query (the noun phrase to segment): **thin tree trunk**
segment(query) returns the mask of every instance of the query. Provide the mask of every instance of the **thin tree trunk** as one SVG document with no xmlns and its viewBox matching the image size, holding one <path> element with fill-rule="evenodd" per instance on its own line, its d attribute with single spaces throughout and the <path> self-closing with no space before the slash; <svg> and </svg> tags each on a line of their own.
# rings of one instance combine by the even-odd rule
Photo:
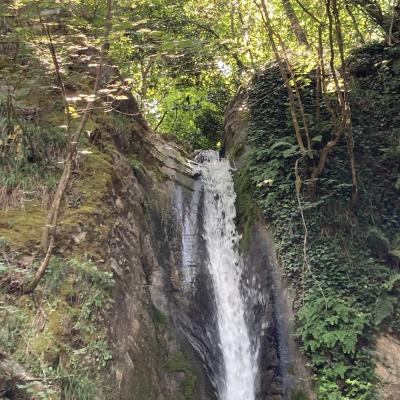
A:
<svg viewBox="0 0 400 400">
<path fill-rule="evenodd" d="M 290 110 L 292 121 L 295 131 L 296 139 L 302 156 L 305 156 L 306 152 L 302 136 L 299 122 L 297 116 L 295 103 L 296 103 L 292 88 L 291 87 L 289 81 L 290 76 L 285 68 L 285 64 L 280 55 L 274 38 L 274 34 L 273 30 L 266 5 L 265 0 L 261 0 L 261 10 L 259 4 L 255 1 L 256 6 L 260 9 L 261 15 L 275 56 L 280 72 L 285 84 L 289 98 Z"/>
<path fill-rule="evenodd" d="M 354 143 L 352 121 L 350 103 L 348 99 L 348 94 L 347 73 L 344 52 L 344 46 L 342 30 L 341 31 L 340 15 L 337 3 L 337 0 L 332 0 L 332 6 L 335 25 L 340 58 L 344 89 L 343 100 L 344 104 L 342 109 L 344 121 L 344 125 L 351 171 L 352 183 L 352 204 L 355 205 L 358 200 L 358 187 L 357 170 L 354 152 Z"/>
<path fill-rule="evenodd" d="M 388 42 L 389 46 L 393 46 L 396 42 L 400 40 L 400 33 L 399 35 L 400 27 L 400 21 L 399 23 L 400 15 L 400 0 L 393 0 L 392 13 L 390 20 L 388 36 Z M 397 27 L 396 32 L 397 34 L 395 40 L 394 38 L 395 22 L 397 23 Z"/>
<path fill-rule="evenodd" d="M 155 61 L 154 60 L 150 58 L 148 61 L 147 65 L 144 65 L 144 60 L 142 61 L 140 66 L 141 68 L 141 76 L 142 82 L 140 90 L 140 109 L 142 110 L 144 106 L 144 101 L 145 101 L 147 97 L 148 87 L 148 78 Z"/>
<path fill-rule="evenodd" d="M 93 98 L 87 104 L 79 125 L 75 132 L 70 137 L 67 155 L 64 162 L 64 168 L 53 201 L 46 219 L 46 223 L 43 229 L 41 245 L 46 252 L 45 258 L 36 273 L 34 277 L 24 290 L 25 294 L 34 291 L 46 271 L 54 248 L 56 231 L 61 202 L 69 182 L 72 170 L 73 162 L 76 155 L 79 141 L 81 135 L 84 130 L 93 109 L 93 105 L 96 100 L 100 85 L 102 70 L 109 45 L 109 37 L 112 25 L 112 8 L 113 0 L 107 0 L 107 13 L 105 21 L 105 28 L 104 39 L 93 92 Z"/>
<path fill-rule="evenodd" d="M 347 12 L 349 15 L 353 23 L 353 25 L 360 40 L 360 42 L 363 46 L 366 43 L 364 37 L 359 28 L 358 23 L 351 9 L 350 5 L 346 2 L 344 4 Z"/>
<path fill-rule="evenodd" d="M 291 25 L 293 31 L 299 43 L 303 45 L 308 49 L 310 49 L 310 46 L 305 33 L 296 14 L 296 13 L 290 0 L 281 0 L 283 6 L 287 17 Z"/>
<path fill-rule="evenodd" d="M 326 7 L 329 24 L 330 67 L 335 85 L 336 94 L 340 108 L 339 114 L 337 116 L 326 95 L 326 75 L 324 65 L 322 47 L 322 36 L 320 32 L 319 37 L 319 61 L 321 68 L 323 93 L 327 108 L 331 115 L 334 129 L 334 136 L 324 147 L 320 152 L 319 162 L 313 170 L 311 174 L 311 183 L 312 195 L 315 196 L 316 182 L 319 177 L 323 172 L 329 155 L 333 149 L 339 142 L 342 136 L 345 135 L 350 163 L 352 182 L 352 205 L 356 204 L 358 197 L 357 171 L 354 153 L 354 142 L 352 132 L 351 112 L 348 97 L 348 90 L 346 78 L 346 71 L 343 44 L 343 39 L 340 22 L 338 9 L 336 0 L 327 0 Z M 343 81 L 344 81 L 343 88 L 340 87 L 339 80 L 335 67 L 334 32 L 335 31 L 339 52 Z"/>
<path fill-rule="evenodd" d="M 57 79 L 57 83 L 61 91 L 62 96 L 67 120 L 67 131 L 69 131 L 71 122 L 71 116 L 69 104 L 67 99 L 66 92 L 64 84 L 61 73 L 61 69 L 58 61 L 56 51 L 53 42 L 49 27 L 45 25 L 41 19 L 42 26 L 46 33 L 49 41 L 48 47 L 51 54 L 54 67 Z"/>
<path fill-rule="evenodd" d="M 169 110 L 165 111 L 159 121 L 154 129 L 154 132 L 156 132 L 164 120 L 168 112 L 168 111 Z"/>
</svg>

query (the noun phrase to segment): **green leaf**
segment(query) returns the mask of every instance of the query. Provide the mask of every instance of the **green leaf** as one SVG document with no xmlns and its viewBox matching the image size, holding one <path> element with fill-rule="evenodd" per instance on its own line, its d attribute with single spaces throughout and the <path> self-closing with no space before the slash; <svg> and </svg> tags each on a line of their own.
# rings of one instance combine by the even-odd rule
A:
<svg viewBox="0 0 400 400">
<path fill-rule="evenodd" d="M 373 311 L 374 322 L 376 326 L 380 325 L 383 321 L 384 320 L 392 314 L 394 310 L 394 305 L 397 303 L 398 299 L 394 296 L 386 296 L 377 299 L 374 310 Z"/>
<path fill-rule="evenodd" d="M 289 142 L 283 141 L 277 141 L 279 142 L 275 142 L 270 148 L 270 150 L 272 150 L 278 147 L 287 146 L 285 147 L 292 146 L 293 146 L 293 144 Z"/>
<path fill-rule="evenodd" d="M 318 142 L 318 143 L 322 141 L 323 136 L 322 135 L 318 135 L 314 137 L 310 140 L 313 142 Z"/>
<path fill-rule="evenodd" d="M 350 368 L 348 367 L 342 363 L 338 363 L 334 365 L 334 373 L 342 379 L 344 379 L 346 371 Z"/>
</svg>

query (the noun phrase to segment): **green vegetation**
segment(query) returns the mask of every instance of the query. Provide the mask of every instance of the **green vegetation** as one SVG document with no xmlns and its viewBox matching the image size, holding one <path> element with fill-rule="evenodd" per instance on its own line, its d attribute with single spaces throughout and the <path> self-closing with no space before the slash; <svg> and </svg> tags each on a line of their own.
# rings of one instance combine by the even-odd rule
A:
<svg viewBox="0 0 400 400">
<path fill-rule="evenodd" d="M 251 231 L 253 224 L 259 213 L 256 203 L 252 196 L 252 185 L 247 168 L 245 166 L 234 175 L 234 181 L 235 191 L 237 196 L 235 204 L 237 216 L 237 220 L 241 226 L 241 231 L 243 232 L 240 244 L 243 251 L 249 248 L 251 237 Z"/>
<path fill-rule="evenodd" d="M 108 344 L 104 320 L 112 303 L 112 289 L 114 282 L 111 274 L 90 262 L 73 259 L 69 260 L 53 257 L 42 286 L 37 290 L 35 300 L 28 296 L 12 297 L 1 294 L 7 301 L 2 303 L 0 310 L 1 325 L 0 330 L 0 347 L 7 352 L 33 374 L 48 383 L 42 398 L 50 399 L 53 394 L 69 399 L 89 400 L 97 397 L 99 388 L 96 382 L 103 368 L 107 367 L 112 357 Z M 11 275 L 11 270 L 21 276 L 27 273 L 25 269 L 15 266 L 13 260 L 7 260 L 8 269 L 0 275 L 0 280 L 7 280 L 7 274 Z M 3 249 L 2 254 L 6 254 L 7 249 Z"/>
<path fill-rule="evenodd" d="M 195 390 L 197 381 L 196 377 L 193 373 L 192 368 L 182 352 L 179 352 L 172 354 L 165 364 L 164 368 L 167 372 L 171 374 L 176 373 L 184 373 L 184 378 L 181 383 L 182 393 L 181 400 L 193 400 L 195 395 Z"/>
<path fill-rule="evenodd" d="M 168 317 L 156 307 L 154 305 L 152 306 L 153 312 L 153 318 L 154 322 L 157 326 L 161 328 L 165 328 L 168 324 Z"/>
<path fill-rule="evenodd" d="M 308 400 L 308 397 L 303 393 L 298 391 L 294 393 L 293 393 L 290 398 L 290 400 Z"/>
<path fill-rule="evenodd" d="M 2 171 L 0 178 L 0 203 L 4 208 L 21 206 L 25 200 L 40 199 L 46 202 L 57 185 L 59 177 L 59 166 L 57 166 L 57 160 L 66 144 L 65 132 L 59 128 L 51 126 L 33 124 L 29 121 L 20 121 L 16 114 L 13 96 L 9 95 L 6 99 L 0 97 L 0 125 L 2 129 L 0 137 L 0 167 Z"/>
<path fill-rule="evenodd" d="M 147 167 L 137 140 L 145 126 L 138 114 L 143 113 L 154 131 L 175 137 L 189 150 L 196 148 L 220 148 L 225 108 L 240 85 L 250 84 L 248 144 L 253 148 L 247 164 L 235 175 L 238 219 L 243 227 L 243 249 L 248 248 L 253 221 L 263 213 L 273 228 L 281 262 L 297 290 L 298 336 L 316 374 L 318 395 L 321 400 L 375 399 L 375 381 L 372 351 L 375 332 L 389 330 L 400 335 L 399 280 L 400 239 L 399 192 L 400 119 L 398 109 L 400 88 L 400 10 L 396 1 L 382 0 L 268 0 L 172 0 L 3 0 L 0 5 L 0 291 L 0 351 L 5 350 L 31 373 L 48 382 L 37 398 L 93 399 L 98 395 L 101 370 L 109 365 L 110 355 L 105 328 L 107 311 L 111 303 L 113 282 L 110 273 L 83 259 L 88 253 L 94 259 L 104 259 L 104 242 L 114 221 L 108 199 L 118 149 L 122 149 L 136 175 Z M 51 265 L 33 295 L 22 295 L 23 282 L 32 277 L 43 256 L 39 242 L 43 228 L 48 230 L 59 222 Z M 184 373 L 182 399 L 192 398 L 196 381 L 183 355 L 179 351 L 164 364 L 166 373 Z M 60 215 L 46 223 L 46 213 L 68 159 L 71 154 L 71 176 L 62 195 Z M 92 103 L 101 45 L 108 51 L 96 102 Z M 77 140 L 72 140 L 88 104 L 95 106 Z M 151 313 L 156 326 L 165 330 L 169 320 L 156 308 Z M 37 390 L 30 385 L 14 389 L 21 395 Z M 244 143 L 230 149 L 233 159 L 242 152 Z M 167 175 L 156 171 L 161 182 Z"/>
<path fill-rule="evenodd" d="M 298 288 L 298 335 L 317 375 L 319 399 L 373 399 L 375 379 L 371 352 L 374 332 L 389 327 L 399 334 L 400 309 L 394 299 L 398 293 L 398 276 L 395 272 L 398 262 L 393 253 L 400 224 L 398 209 L 398 165 L 392 157 L 397 145 L 397 121 L 396 105 L 399 100 L 400 77 L 395 67 L 397 58 L 391 48 L 373 45 L 355 53 L 348 61 L 353 72 L 351 99 L 359 177 L 360 197 L 357 206 L 351 206 L 351 179 L 345 143 L 339 144 L 318 183 L 317 199 L 310 190 L 310 183 L 307 179 L 307 165 L 304 161 L 299 167 L 301 189 L 296 177 L 295 164 L 300 155 L 295 148 L 289 111 L 286 105 L 287 96 L 276 68 L 270 68 L 253 81 L 249 99 L 251 111 L 249 133 L 249 141 L 252 149 L 247 168 L 258 205 L 273 228 L 280 259 L 286 274 Z M 302 86 L 302 95 L 310 121 L 314 114 L 315 104 L 311 85 L 307 83 Z M 330 126 L 317 126 L 313 123 L 310 130 L 311 139 L 330 134 Z M 361 101 L 367 90 L 369 101 Z M 374 67 L 369 69 L 364 63 L 373 63 Z M 364 73 L 358 76 L 356 68 L 362 69 Z"/>
</svg>

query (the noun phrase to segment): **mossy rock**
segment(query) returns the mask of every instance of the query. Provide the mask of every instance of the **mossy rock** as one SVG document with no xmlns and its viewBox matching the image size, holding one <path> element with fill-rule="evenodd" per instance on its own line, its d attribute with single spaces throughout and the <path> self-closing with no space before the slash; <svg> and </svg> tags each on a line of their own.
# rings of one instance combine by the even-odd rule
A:
<svg viewBox="0 0 400 400">
<path fill-rule="evenodd" d="M 307 395 L 304 392 L 300 391 L 294 391 L 290 396 L 290 400 L 307 400 L 309 399 Z"/>
<path fill-rule="evenodd" d="M 245 144 L 243 143 L 236 143 L 232 148 L 229 153 L 229 159 L 235 160 L 242 154 L 245 149 Z"/>
<path fill-rule="evenodd" d="M 185 376 L 181 384 L 182 395 L 181 400 L 190 400 L 194 399 L 196 385 L 197 383 L 197 379 L 188 361 L 182 352 L 178 352 L 173 354 L 172 354 L 165 364 L 164 369 L 169 373 L 184 373 Z"/>
<path fill-rule="evenodd" d="M 258 209 L 256 203 L 252 197 L 252 186 L 248 172 L 246 167 L 242 167 L 234 176 L 234 182 L 236 197 L 235 205 L 237 213 L 237 221 L 242 232 L 242 236 L 240 244 L 241 251 L 246 251 L 249 249 L 251 240 L 251 229 L 258 215 Z"/>
<path fill-rule="evenodd" d="M 59 231 L 62 235 L 66 230 L 68 232 L 80 225 L 84 226 L 88 225 L 88 220 L 95 215 L 104 216 L 104 204 L 103 199 L 107 195 L 113 172 L 112 159 L 110 155 L 100 152 L 92 147 L 81 169 L 81 177 L 73 182 L 71 192 L 73 194 L 66 198 L 67 202 L 67 207 L 63 204 L 59 224 Z M 3 237 L 14 248 L 20 249 L 39 244 L 46 216 L 46 211 L 38 201 L 26 202 L 23 208 L 12 208 L 5 210 L 0 210 L 0 237 Z M 108 232 L 108 228 L 105 224 L 97 223 L 95 225 L 96 233 L 100 235 Z M 79 193 L 81 201 L 76 208 L 73 197 L 75 193 Z"/>
<path fill-rule="evenodd" d="M 65 337 L 68 337 L 71 330 L 71 320 L 68 314 L 68 305 L 64 302 L 60 302 L 55 309 L 47 310 L 47 321 L 41 325 L 36 315 L 32 323 L 38 332 L 32 338 L 30 346 L 34 354 L 38 357 L 43 357 L 44 360 L 50 364 L 56 362 L 62 350 L 63 343 L 65 343 Z"/>
<path fill-rule="evenodd" d="M 182 352 L 178 352 L 173 354 L 172 354 L 165 364 L 164 367 L 167 372 L 171 373 L 182 372 L 186 372 L 188 368 L 188 364 Z"/>
<path fill-rule="evenodd" d="M 166 327 L 168 324 L 168 317 L 161 311 L 156 307 L 154 306 L 152 306 L 152 310 L 153 320 L 156 326 L 162 329 Z"/>
</svg>

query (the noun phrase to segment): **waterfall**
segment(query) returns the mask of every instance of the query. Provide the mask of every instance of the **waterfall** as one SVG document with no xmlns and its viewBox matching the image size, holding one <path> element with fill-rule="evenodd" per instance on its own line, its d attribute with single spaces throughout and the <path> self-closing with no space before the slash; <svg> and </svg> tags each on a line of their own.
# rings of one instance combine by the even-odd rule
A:
<svg viewBox="0 0 400 400">
<path fill-rule="evenodd" d="M 220 400 L 255 400 L 257 369 L 257 351 L 253 348 L 245 316 L 246 312 L 245 301 L 241 287 L 243 268 L 243 261 L 238 251 L 239 237 L 234 220 L 236 215 L 235 206 L 235 193 L 229 160 L 219 159 L 218 153 L 211 151 L 201 152 L 199 159 L 202 163 L 199 167 L 204 191 L 204 238 L 208 255 L 207 267 L 211 276 L 215 298 L 219 338 L 215 338 L 219 343 L 223 359 L 224 375 L 218 377 L 217 386 L 218 395 Z"/>
</svg>

